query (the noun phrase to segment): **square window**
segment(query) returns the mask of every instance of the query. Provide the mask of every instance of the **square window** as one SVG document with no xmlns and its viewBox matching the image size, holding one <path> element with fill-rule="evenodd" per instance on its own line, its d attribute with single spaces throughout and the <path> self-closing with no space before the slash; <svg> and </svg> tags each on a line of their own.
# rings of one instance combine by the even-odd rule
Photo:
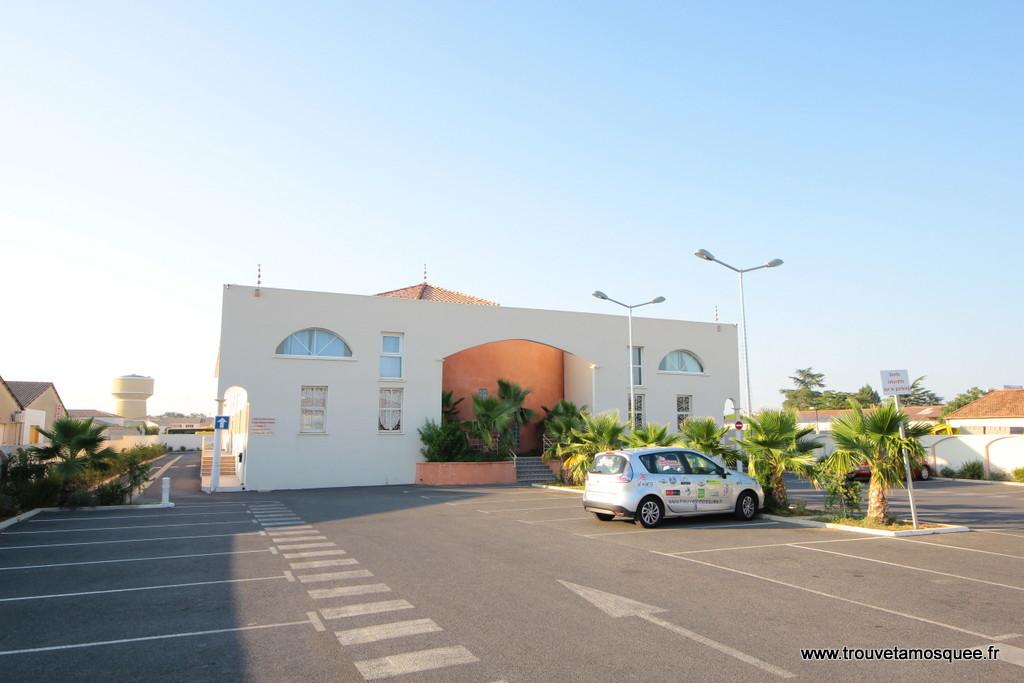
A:
<svg viewBox="0 0 1024 683">
<path fill-rule="evenodd" d="M 382 356 L 380 359 L 380 378 L 398 379 L 402 378 L 402 358 L 397 356 Z"/>
<path fill-rule="evenodd" d="M 392 353 L 396 354 L 401 353 L 401 337 L 396 335 L 382 335 L 382 353 Z"/>
</svg>

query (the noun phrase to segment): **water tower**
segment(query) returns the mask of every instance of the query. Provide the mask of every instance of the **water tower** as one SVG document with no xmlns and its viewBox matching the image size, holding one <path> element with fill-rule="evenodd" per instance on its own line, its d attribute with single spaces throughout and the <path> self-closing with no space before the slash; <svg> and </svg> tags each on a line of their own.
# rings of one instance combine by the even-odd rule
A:
<svg viewBox="0 0 1024 683">
<path fill-rule="evenodd" d="M 128 420 L 144 420 L 147 415 L 146 401 L 153 394 L 154 384 L 154 378 L 133 374 L 116 377 L 113 381 L 112 393 L 115 398 L 115 413 Z"/>
</svg>

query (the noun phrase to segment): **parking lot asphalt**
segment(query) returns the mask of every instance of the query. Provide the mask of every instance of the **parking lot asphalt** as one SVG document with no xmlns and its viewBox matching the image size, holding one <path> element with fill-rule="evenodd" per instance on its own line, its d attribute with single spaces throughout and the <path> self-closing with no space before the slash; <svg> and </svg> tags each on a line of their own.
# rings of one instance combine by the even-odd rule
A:
<svg viewBox="0 0 1024 683">
<path fill-rule="evenodd" d="M 71 511 L 41 514 L 0 533 L 0 668 L 6 681 L 182 680 L 255 681 L 468 681 L 776 680 L 784 678 L 1017 681 L 1024 675 L 1024 573 L 1024 489 L 933 481 L 918 486 L 922 516 L 936 521 L 977 519 L 978 532 L 896 540 L 759 519 L 745 524 L 723 515 L 674 520 L 649 531 L 623 521 L 601 522 L 582 511 L 579 494 L 519 487 L 388 487 L 200 495 L 195 455 L 185 455 L 168 470 L 177 507 L 169 510 Z M 804 661 L 800 649 L 849 647 L 1000 648 L 996 661 L 939 662 L 873 661 Z M 794 497 L 814 496 L 794 486 Z M 159 497 L 156 485 L 143 498 Z"/>
</svg>

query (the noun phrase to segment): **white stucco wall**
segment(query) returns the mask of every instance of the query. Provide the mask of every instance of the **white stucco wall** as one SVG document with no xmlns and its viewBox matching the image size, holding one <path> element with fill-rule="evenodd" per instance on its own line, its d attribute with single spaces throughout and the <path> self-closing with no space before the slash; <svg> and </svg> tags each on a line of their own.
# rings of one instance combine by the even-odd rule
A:
<svg viewBox="0 0 1024 683">
<path fill-rule="evenodd" d="M 597 369 L 592 369 L 592 364 L 589 360 L 570 354 L 564 354 L 564 384 L 563 391 L 565 399 L 574 403 L 579 407 L 586 406 L 590 410 L 594 401 L 594 374 Z"/>
<path fill-rule="evenodd" d="M 1024 429 L 1024 417 L 1018 417 L 1016 418 L 983 418 L 961 419 L 949 419 L 948 423 L 952 426 L 968 431 L 972 434 L 982 434 L 982 428 L 988 433 L 999 432 L 1009 433 L 1011 428 L 1019 428 Z"/>
<path fill-rule="evenodd" d="M 625 415 L 628 386 L 625 364 L 625 322 L 622 316 L 429 302 L 380 297 L 262 288 L 258 299 L 252 287 L 232 285 L 224 287 L 218 389 L 220 394 L 233 385 L 247 390 L 251 418 L 275 419 L 271 435 L 249 435 L 245 473 L 247 489 L 299 488 L 412 483 L 419 454 L 418 428 L 428 419 L 439 418 L 443 359 L 453 353 L 484 343 L 508 339 L 526 339 L 556 347 L 596 365 L 594 400 L 588 387 L 585 403 L 597 412 L 614 409 Z M 724 399 L 738 395 L 737 337 L 735 325 L 634 318 L 634 344 L 645 347 L 645 385 L 637 391 L 647 396 L 647 422 L 675 424 L 675 394 L 693 394 L 693 414 L 721 417 Z M 321 327 L 340 335 L 353 351 L 352 359 L 275 358 L 275 347 L 291 333 L 309 327 Z M 302 385 L 327 386 L 327 434 L 300 434 L 300 393 Z M 378 380 L 378 354 L 382 332 L 404 333 L 404 377 L 402 381 Z M 379 387 L 398 387 L 404 390 L 402 434 L 377 432 Z M 656 371 L 663 355 L 679 347 L 693 352 L 705 363 L 704 375 L 675 375 Z M 569 388 L 576 398 L 582 366 L 573 362 Z"/>
</svg>

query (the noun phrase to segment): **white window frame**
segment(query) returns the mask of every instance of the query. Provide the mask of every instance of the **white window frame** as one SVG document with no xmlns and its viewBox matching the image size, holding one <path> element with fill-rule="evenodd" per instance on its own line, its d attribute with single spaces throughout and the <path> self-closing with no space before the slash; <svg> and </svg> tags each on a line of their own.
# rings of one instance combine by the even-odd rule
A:
<svg viewBox="0 0 1024 683">
<path fill-rule="evenodd" d="M 403 433 L 404 410 L 404 389 L 393 387 L 380 387 L 378 393 L 378 425 L 377 430 L 379 434 L 399 434 Z M 396 428 L 389 429 L 385 427 L 385 411 L 390 412 L 397 412 L 398 416 L 397 424 Z M 385 408 L 385 395 L 398 395 L 398 408 Z"/>
<path fill-rule="evenodd" d="M 386 357 L 399 359 L 400 373 L 398 377 L 386 377 L 381 374 L 380 361 L 378 364 L 378 373 L 380 381 L 384 381 L 399 382 L 404 381 L 404 373 L 405 369 L 404 356 L 405 345 L 404 340 L 404 333 L 394 332 L 382 332 L 380 339 L 380 358 L 381 360 Z M 384 351 L 384 341 L 386 337 L 397 337 L 399 341 L 399 348 L 398 352 L 388 352 Z"/>
<path fill-rule="evenodd" d="M 703 376 L 708 374 L 703 361 L 694 353 L 686 349 L 674 349 L 664 355 L 658 364 L 657 373 L 661 374 L 699 376 Z M 666 370 L 661 367 L 669 355 L 679 352 L 691 356 L 701 369 L 700 371 L 672 370 Z"/>
<path fill-rule="evenodd" d="M 630 358 L 632 377 L 634 386 L 640 387 L 644 386 L 644 374 L 643 370 L 644 356 L 644 347 L 634 345 L 630 351 Z"/>
<path fill-rule="evenodd" d="M 642 428 L 646 426 L 646 412 L 645 408 L 646 402 L 645 394 L 633 392 L 636 400 L 636 406 L 638 409 L 634 411 L 633 406 L 630 403 L 630 396 L 627 392 L 626 400 L 627 404 L 627 421 L 631 429 Z M 634 416 L 634 412 L 639 419 L 639 424 Z"/>
<path fill-rule="evenodd" d="M 682 432 L 682 424 L 685 419 L 693 416 L 693 395 L 689 394 L 681 394 L 679 395 L 675 395 L 675 403 L 676 425 L 677 431 Z M 687 406 L 688 410 L 682 412 L 679 408 L 679 399 L 687 399 Z"/>
<path fill-rule="evenodd" d="M 326 419 L 327 409 L 328 387 L 321 385 L 302 385 L 300 389 L 300 411 L 299 434 L 327 434 L 327 429 Z M 319 414 L 321 417 L 322 430 L 306 429 L 306 414 L 312 415 Z M 314 400 L 316 392 L 322 390 L 322 406 L 310 405 L 305 405 L 307 400 L 307 391 L 310 392 L 309 400 Z"/>
</svg>

